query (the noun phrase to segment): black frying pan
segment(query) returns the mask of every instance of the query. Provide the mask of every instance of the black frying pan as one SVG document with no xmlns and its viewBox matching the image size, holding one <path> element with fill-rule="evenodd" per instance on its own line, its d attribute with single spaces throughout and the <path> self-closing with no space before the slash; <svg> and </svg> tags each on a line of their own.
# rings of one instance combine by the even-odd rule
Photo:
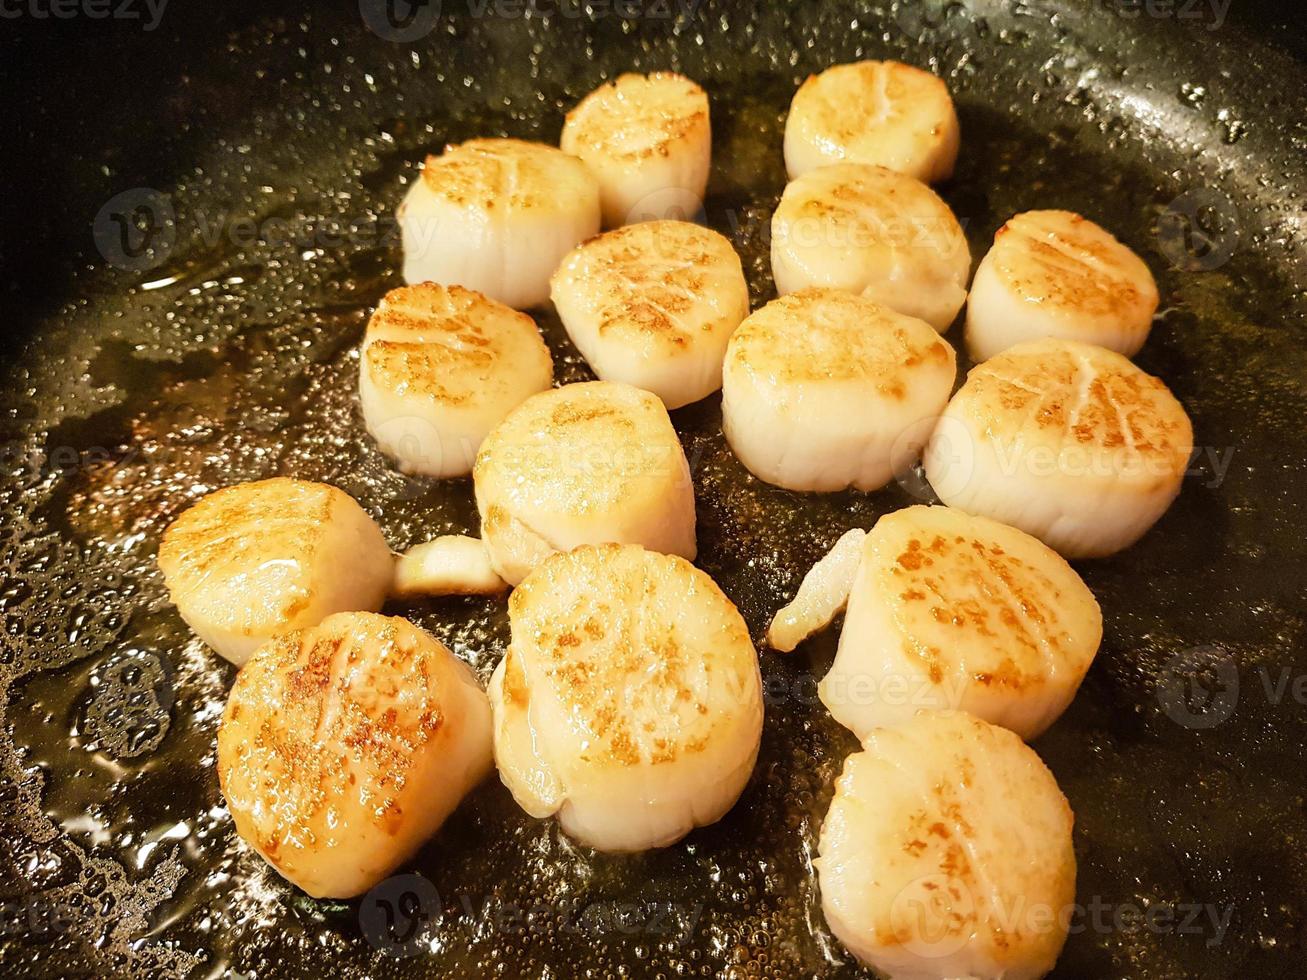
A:
<svg viewBox="0 0 1307 980">
<path fill-rule="evenodd" d="M 824 926 L 808 862 L 836 771 L 854 743 L 813 697 L 833 650 L 833 634 L 786 658 L 763 652 L 769 702 L 762 756 L 750 787 L 728 818 L 663 851 L 630 858 L 597 857 L 522 814 L 495 780 L 488 781 L 407 868 L 374 902 L 315 902 L 283 883 L 234 838 L 213 771 L 214 725 L 232 670 L 193 641 L 166 600 L 152 557 L 165 524 L 209 488 L 280 473 L 337 483 L 379 518 L 396 547 L 475 524 L 469 485 L 402 479 L 365 438 L 354 402 L 355 348 L 371 305 L 398 281 L 393 209 L 424 151 L 477 134 L 556 139 L 565 107 L 620 69 L 679 68 L 712 95 L 716 153 L 706 219 L 741 247 L 756 307 L 771 296 L 765 230 L 783 184 L 779 137 L 790 95 L 805 75 L 836 62 L 887 55 L 934 68 L 955 90 L 965 134 L 959 172 L 944 189 L 980 256 L 1005 217 L 1033 206 L 1074 208 L 1106 225 L 1148 259 L 1162 286 L 1163 312 L 1138 362 L 1167 381 L 1192 414 L 1201 451 L 1177 505 L 1136 548 L 1080 567 L 1106 612 L 1105 646 L 1072 710 L 1037 744 L 1076 809 L 1080 913 L 1058 977 L 1286 977 L 1304 975 L 1307 565 L 1307 417 L 1304 34 L 1296 4 L 1150 0 L 702 5 L 666 0 L 633 19 L 627 6 L 540 2 L 530 19 L 517 6 L 454 0 L 386 12 L 379 3 L 279 14 L 254 1 L 168 6 L 153 31 L 141 19 L 41 18 L 42 2 L 2 8 L 4 218 L 0 254 L 4 341 L 0 699 L 0 977 L 323 976 L 859 976 Z M 796 496 L 751 480 L 723 444 L 716 398 L 675 413 L 696 478 L 702 562 L 759 631 L 808 566 L 842 531 L 930 494 L 914 480 L 871 495 Z M 488 675 L 507 641 L 503 601 L 446 599 L 399 607 Z M 588 375 L 551 313 L 539 314 L 567 382 Z"/>
</svg>

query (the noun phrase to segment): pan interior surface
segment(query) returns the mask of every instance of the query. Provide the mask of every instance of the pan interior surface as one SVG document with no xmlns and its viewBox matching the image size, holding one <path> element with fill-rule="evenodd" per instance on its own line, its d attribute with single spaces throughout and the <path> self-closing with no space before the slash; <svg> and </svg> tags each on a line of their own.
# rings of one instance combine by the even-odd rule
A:
<svg viewBox="0 0 1307 980">
<path fill-rule="evenodd" d="M 1074 209 L 1104 225 L 1143 256 L 1158 277 L 1163 307 L 1138 363 L 1167 382 L 1192 415 L 1199 449 L 1179 500 L 1146 539 L 1120 556 L 1078 566 L 1105 611 L 1104 647 L 1071 709 L 1036 745 L 1075 809 L 1079 908 L 1055 977 L 1298 976 L 1304 956 L 1307 584 L 1307 413 L 1306 70 L 1234 17 L 1155 17 L 1131 3 L 699 4 L 668 0 L 630 18 L 620 6 L 492 5 L 484 16 L 438 10 L 424 35 L 398 42 L 369 4 L 279 17 L 237 3 L 206 32 L 180 15 L 155 35 L 83 31 L 58 50 L 93 90 L 88 58 L 143 58 L 173 37 L 189 58 L 77 110 L 60 94 L 34 95 L 9 150 L 42 141 L 21 215 L 59 258 L 14 257 L 31 245 L 9 220 L 2 257 L 43 278 L 5 296 L 13 307 L 4 363 L 0 679 L 0 893 L 6 912 L 0 976 L 35 976 L 610 976 L 847 977 L 864 975 L 825 927 L 810 862 L 835 775 L 856 744 L 815 698 L 834 649 L 834 631 L 787 657 L 761 651 L 768 712 L 759 763 L 743 798 L 725 819 L 664 850 L 631 857 L 598 856 L 521 813 L 497 779 L 488 780 L 405 869 L 429 880 L 415 941 L 400 947 L 353 903 L 308 900 L 237 841 L 214 772 L 214 734 L 233 671 L 191 636 L 168 601 L 153 560 L 163 528 L 206 491 L 279 473 L 335 484 L 361 501 L 397 548 L 477 526 L 470 483 L 401 477 L 365 435 L 356 402 L 357 347 L 371 307 L 401 280 L 394 209 L 424 154 L 471 136 L 505 135 L 556 142 L 564 111 L 600 82 L 625 70 L 678 69 L 711 95 L 715 158 L 704 219 L 740 249 L 755 308 L 772 297 L 767 226 L 785 182 L 780 140 L 790 96 L 806 75 L 838 62 L 889 56 L 934 69 L 954 89 L 964 136 L 957 174 L 942 189 L 980 258 L 1005 218 L 1033 207 Z M 717 396 L 673 413 L 696 481 L 701 565 L 739 606 L 756 638 L 814 560 L 846 530 L 932 495 L 911 478 L 872 494 L 793 495 L 751 479 L 724 444 Z M 474 598 L 393 604 L 488 677 L 508 642 L 504 601 Z M 552 313 L 536 312 L 564 383 L 591 377 Z M 127 229 L 96 214 L 113 201 L 145 223 Z M 18 73 L 50 52 L 33 41 L 4 70 Z"/>
</svg>

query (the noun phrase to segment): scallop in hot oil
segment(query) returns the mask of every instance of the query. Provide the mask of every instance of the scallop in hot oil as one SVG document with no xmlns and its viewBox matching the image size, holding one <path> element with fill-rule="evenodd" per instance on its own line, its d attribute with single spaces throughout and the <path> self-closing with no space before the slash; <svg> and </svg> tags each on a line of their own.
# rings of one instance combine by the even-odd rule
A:
<svg viewBox="0 0 1307 980">
<path fill-rule="evenodd" d="M 694 495 L 684 450 L 662 402 L 651 393 L 622 383 L 602 381 L 573 384 L 534 395 L 508 415 L 483 443 L 474 468 L 474 488 L 483 538 L 495 572 L 512 585 L 521 581 L 529 571 L 555 551 L 567 551 L 582 544 L 635 543 L 661 552 L 693 558 L 696 552 Z"/>
<path fill-rule="evenodd" d="M 349 495 L 330 485 L 288 478 L 276 478 L 219 489 L 198 501 L 165 531 L 157 559 L 171 597 L 183 619 L 206 643 L 239 667 L 259 645 L 280 632 L 314 625 L 336 611 L 379 609 L 391 586 L 394 559 L 378 525 Z"/>
<path fill-rule="evenodd" d="M 785 163 L 791 180 L 821 166 L 844 162 L 876 164 L 929 183 L 951 177 L 960 145 L 960 126 L 946 83 L 930 73 L 900 62 L 870 60 L 834 66 L 808 78 L 794 95 L 786 122 L 784 138 Z"/>
<path fill-rule="evenodd" d="M 598 232 L 600 224 L 599 185 L 582 161 L 552 146 L 514 139 L 474 139 L 448 148 L 440 156 L 429 156 L 398 210 L 404 255 L 403 276 L 409 284 L 426 281 L 466 287 L 517 309 L 541 305 L 548 299 L 549 278 L 563 256 L 580 242 Z"/>
<path fill-rule="evenodd" d="M 656 553 L 635 545 L 584 546 L 546 559 L 510 596 L 511 644 L 491 681 L 489 692 L 495 719 L 495 755 L 501 777 L 523 809 L 537 817 L 556 816 L 565 832 L 583 843 L 604 851 L 636 851 L 669 845 L 693 829 L 719 820 L 735 803 L 753 770 L 761 736 L 763 703 L 757 656 L 742 617 L 709 577 L 683 558 Z"/>
<path fill-rule="evenodd" d="M 646 75 L 626 73 L 590 93 L 567 114 L 560 141 L 561 149 L 582 159 L 599 180 L 604 224 L 609 227 L 649 220 L 670 219 L 689 220 L 702 211 L 711 158 L 711 131 L 708 96 L 698 84 L 673 72 L 656 72 Z"/>
<path fill-rule="evenodd" d="M 1134 543 L 1163 515 L 1180 490 L 1193 447 L 1193 428 L 1183 407 L 1160 380 L 1144 372 L 1119 353 L 1076 341 L 1048 339 L 1019 344 L 973 368 L 939 419 L 923 457 L 926 476 L 938 496 L 948 505 L 1011 525 L 1037 537 L 1068 558 L 1110 555 Z"/>
<path fill-rule="evenodd" d="M 981 361 L 1020 343 L 1047 337 L 1081 341 L 1133 356 L 1146 341 L 1159 300 L 1157 285 L 1147 265 L 1135 253 L 1095 223 L 1069 211 L 1031 211 L 1013 217 L 997 232 L 993 245 L 977 269 L 967 307 L 966 341 L 973 360 Z"/>
<path fill-rule="evenodd" d="M 735 454 L 752 473 L 764 481 L 793 490 L 824 491 L 879 488 L 917 459 L 933 421 L 947 403 L 955 375 L 955 356 L 951 347 L 926 323 L 844 291 L 813 288 L 783 296 L 749 316 L 730 339 L 723 369 L 723 430 Z"/>
<path fill-rule="evenodd" d="M 850 592 L 836 656 L 818 691 L 833 716 L 861 738 L 877 727 L 903 722 L 921 708 L 959 709 L 1033 740 L 1055 721 L 1072 701 L 1095 656 L 1102 636 L 1102 614 L 1090 590 L 1061 556 L 1036 539 L 1012 527 L 946 507 L 914 506 L 882 516 L 866 537 Z"/>
<path fill-rule="evenodd" d="M 382 450 L 405 471 L 435 477 L 461 476 L 470 473 L 478 448 L 489 431 L 512 409 L 530 395 L 551 387 L 552 358 L 531 317 L 461 286 L 426 282 L 389 291 L 382 299 L 369 322 L 360 354 L 359 391 L 365 425 Z"/>
<path fill-rule="evenodd" d="M 731 334 L 749 312 L 749 294 L 739 257 L 725 236 L 689 222 L 659 220 L 626 226 L 585 242 L 566 257 L 552 278 L 550 296 L 570 337 L 600 379 L 625 382 L 655 393 L 670 410 L 701 399 L 721 387 L 722 358 Z"/>
<path fill-rule="evenodd" d="M 1055 779 L 1036 754 L 1014 734 L 961 712 L 922 711 L 904 724 L 872 730 L 845 764 L 821 830 L 815 863 L 825 918 L 833 933 L 863 963 L 886 976 L 919 980 L 1035 980 L 1052 970 L 1066 938 L 1075 907 L 1076 858 L 1072 843 L 1073 814 Z"/>
<path fill-rule="evenodd" d="M 492 744 L 490 705 L 470 669 L 433 637 L 402 619 L 366 613 L 343 613 L 329 617 L 317 626 L 279 635 L 258 650 L 240 672 L 230 694 L 218 735 L 218 770 L 223 794 L 239 834 L 283 876 L 314 897 L 347 898 L 363 893 L 392 873 L 420 847 L 491 768 Z"/>
<path fill-rule="evenodd" d="M 840 163 L 809 171 L 787 185 L 771 222 L 771 263 L 777 290 L 781 295 L 809 287 L 835 288 L 862 295 L 903 314 L 924 320 L 943 333 L 965 303 L 971 253 L 963 229 L 947 204 L 925 184 L 909 176 L 870 164 Z"/>
</svg>

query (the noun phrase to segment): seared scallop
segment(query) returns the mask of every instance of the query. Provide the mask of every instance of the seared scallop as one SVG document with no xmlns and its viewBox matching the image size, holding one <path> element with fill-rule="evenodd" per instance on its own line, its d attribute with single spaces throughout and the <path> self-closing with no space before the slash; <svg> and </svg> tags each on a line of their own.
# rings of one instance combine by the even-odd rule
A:
<svg viewBox="0 0 1307 980">
<path fill-rule="evenodd" d="M 810 289 L 779 298 L 748 317 L 730 339 L 724 365 L 722 410 L 724 435 L 743 464 L 763 481 L 794 490 L 830 491 L 853 487 L 869 491 L 883 485 L 917 459 L 934 419 L 947 403 L 955 375 L 955 352 L 928 324 L 852 294 L 830 289 Z"/>
<path fill-rule="evenodd" d="M 388 876 L 436 831 L 469 790 L 489 772 L 492 760 L 491 711 L 472 671 L 436 639 L 402 619 L 367 613 L 340 613 L 311 628 L 282 634 L 259 649 L 240 672 L 229 697 L 217 738 L 219 781 L 238 833 L 283 876 L 313 897 L 346 898 L 361 894 Z"/>
<path fill-rule="evenodd" d="M 426 282 L 393 290 L 384 296 L 368 324 L 360 355 L 360 398 L 365 424 L 384 452 L 398 461 L 401 471 L 436 477 L 462 476 L 470 472 L 479 446 L 490 430 L 513 408 L 530 395 L 552 386 L 552 358 L 531 317 L 466 288 Z"/>
<path fill-rule="evenodd" d="M 1193 446 L 1193 428 L 1182 406 L 1160 380 L 1143 372 L 1121 354 L 1079 342 L 1047 339 L 1020 344 L 975 367 L 943 413 L 924 454 L 925 473 L 934 491 L 946 504 L 1009 524 L 1037 537 L 1069 558 L 1109 555 L 1133 544 L 1160 518 L 1179 492 Z"/>
<path fill-rule="evenodd" d="M 522 808 L 535 817 L 557 816 L 564 831 L 584 844 L 606 851 L 637 851 L 672 844 L 694 828 L 718 821 L 735 802 L 751 774 L 760 742 L 764 706 L 757 657 L 741 615 L 707 575 L 685 560 L 629 544 L 579 548 L 547 559 L 510 596 L 511 643 L 488 688 L 494 715 L 495 758 L 502 779 Z"/>
<path fill-rule="evenodd" d="M 314 625 L 339 611 L 380 609 L 393 579 L 393 557 L 378 525 L 348 494 L 329 485 L 287 478 L 277 478 L 223 488 L 201 499 L 165 530 L 157 560 L 171 597 L 182 617 L 203 640 L 239 667 L 259 645 L 280 632 Z"/>
<path fill-rule="evenodd" d="M 848 602 L 836 658 L 818 690 L 833 717 L 862 738 L 877 727 L 907 721 L 920 708 L 959 709 L 1033 740 L 1058 718 L 1073 699 L 1097 651 L 1102 633 L 1102 616 L 1092 593 L 1062 557 L 1033 537 L 1007 525 L 946 507 L 915 506 L 881 517 L 866 538 Z"/>
<path fill-rule="evenodd" d="M 600 229 L 599 185 L 585 165 L 575 157 L 548 145 L 512 139 L 475 139 L 450 147 L 440 156 L 429 156 L 398 212 L 404 253 L 403 275 L 407 283 L 427 281 L 467 287 L 516 309 L 541 305 L 548 297 L 548 279 L 565 253 Z"/>
<path fill-rule="evenodd" d="M 721 386 L 722 359 L 731 334 L 749 312 L 749 295 L 740 260 L 726 237 L 699 225 L 677 221 L 651 221 L 614 230 L 578 246 L 563 262 L 551 280 L 551 298 L 571 339 L 601 379 L 626 382 L 657 394 L 669 409 L 701 399 Z"/>
<path fill-rule="evenodd" d="M 951 177 L 960 145 L 960 129 L 952 99 L 944 82 L 928 72 L 896 61 L 864 61 L 832 67 L 807 79 L 794 96 L 785 126 L 784 153 L 788 174 L 792 179 L 821 166 L 843 162 L 877 164 L 929 183 Z"/>
<path fill-rule="evenodd" d="M 864 964 L 889 977 L 928 980 L 963 977 L 978 980 L 1033 980 L 1051 971 L 1063 946 L 1074 910 L 1076 863 L 1072 842 L 1073 814 L 1055 779 L 1036 754 L 1014 734 L 963 713 L 923 711 L 901 726 L 874 729 L 846 762 L 821 831 L 816 867 L 825 917 L 833 933 Z"/>
<path fill-rule="evenodd" d="M 702 208 L 712 155 L 708 97 L 702 88 L 692 81 L 672 72 L 657 72 L 647 75 L 627 73 L 593 91 L 567 114 L 560 141 L 561 149 L 582 159 L 598 179 L 601 191 L 603 221 L 608 227 L 655 219 L 692 219 Z"/>
<path fill-rule="evenodd" d="M 519 583 L 532 568 L 555 551 L 567 551 L 582 544 L 631 543 L 692 559 L 696 552 L 693 489 L 684 452 L 663 404 L 649 392 L 616 382 L 591 382 L 569 385 L 533 396 L 512 412 L 485 440 L 474 468 L 474 485 L 482 532 L 495 571 L 510 584 Z"/>
<path fill-rule="evenodd" d="M 978 266 L 967 307 L 966 341 L 973 360 L 982 361 L 1020 342 L 1048 337 L 1085 341 L 1132 357 L 1146 341 L 1159 300 L 1155 279 L 1142 259 L 1100 226 L 1074 213 L 1063 211 L 1030 211 L 1011 218 L 996 234 L 993 246 Z"/>
<path fill-rule="evenodd" d="M 971 254 L 961 226 L 949 208 L 929 187 L 913 178 L 872 164 L 844 163 L 812 170 L 788 184 L 772 219 L 771 263 L 777 291 L 783 295 L 807 287 L 832 287 L 865 296 L 899 312 L 922 319 L 941 331 L 947 330 L 965 301 Z"/>
</svg>

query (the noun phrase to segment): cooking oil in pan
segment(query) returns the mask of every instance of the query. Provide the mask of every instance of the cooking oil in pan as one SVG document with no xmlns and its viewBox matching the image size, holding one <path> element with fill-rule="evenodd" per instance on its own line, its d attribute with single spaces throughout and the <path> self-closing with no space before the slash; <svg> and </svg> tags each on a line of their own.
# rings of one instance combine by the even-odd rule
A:
<svg viewBox="0 0 1307 980">
<path fill-rule="evenodd" d="M 1203 431 L 1255 428 L 1242 447 L 1272 470 L 1253 484 L 1235 471 L 1220 493 L 1192 484 L 1160 529 L 1128 556 L 1085 569 L 1109 616 L 1108 644 L 1074 709 L 1039 746 L 1077 808 L 1082 893 L 1119 895 L 1124 879 L 1156 902 L 1192 895 L 1194 880 L 1169 857 L 1173 840 L 1200 843 L 1183 802 L 1169 819 L 1153 797 L 1193 750 L 1159 715 L 1149 689 L 1170 651 L 1248 617 L 1242 597 L 1201 597 L 1185 577 L 1217 553 L 1236 563 L 1282 553 L 1286 538 L 1242 516 L 1274 500 L 1282 527 L 1302 527 L 1305 514 L 1273 447 L 1301 446 L 1303 357 L 1267 313 L 1289 288 L 1247 252 L 1202 278 L 1169 273 L 1153 224 L 1181 191 L 1143 135 L 1100 51 L 1080 49 L 1100 71 L 1086 75 L 1069 55 L 1030 78 L 1032 34 L 1062 30 L 1023 16 L 977 19 L 944 4 L 919 23 L 896 4 L 882 20 L 837 19 L 808 8 L 723 16 L 634 40 L 621 25 L 449 23 L 425 51 L 320 43 L 280 110 L 256 108 L 230 132 L 202 134 L 195 168 L 167 190 L 178 236 L 164 263 L 90 280 L 13 366 L 2 402 L 16 465 L 0 486 L 5 567 L 0 682 L 9 729 L 0 734 L 0 801 L 7 816 L 0 868 L 52 922 L 47 942 L 0 949 L 0 973 L 18 975 L 38 960 L 49 975 L 105 974 L 289 977 L 352 976 L 831 976 L 857 973 L 824 926 L 810 864 L 832 781 L 855 741 L 829 719 L 814 693 L 835 644 L 827 635 L 789 658 L 763 652 L 768 714 L 758 768 L 739 805 L 722 821 L 663 851 L 623 858 L 595 855 L 521 813 L 495 779 L 481 787 L 409 865 L 437 890 L 418 949 L 393 950 L 360 920 L 359 904 L 306 899 L 236 840 L 214 774 L 214 735 L 232 670 L 192 637 L 168 604 L 152 558 L 163 528 L 189 504 L 219 486 L 280 473 L 334 483 L 363 503 L 398 549 L 444 532 L 476 532 L 469 481 L 434 482 L 400 476 L 365 436 L 355 401 L 357 345 L 372 304 L 399 280 L 392 211 L 422 154 L 473 134 L 555 139 L 563 111 L 602 76 L 629 68 L 677 67 L 706 84 L 713 98 L 714 171 L 705 218 L 740 248 L 755 307 L 770 298 L 768 220 L 785 182 L 779 148 L 788 97 L 807 71 L 862 56 L 895 55 L 935 66 L 958 91 L 966 140 L 957 178 L 944 189 L 980 257 L 998 225 L 1018 209 L 1058 205 L 1096 216 L 1147 256 L 1172 300 L 1142 358 L 1182 396 Z M 673 413 L 695 476 L 702 564 L 740 607 L 756 636 L 811 562 L 845 530 L 930 495 L 912 480 L 875 494 L 794 495 L 751 480 L 724 445 L 716 397 Z M 502 599 L 439 599 L 388 607 L 429 629 L 487 678 L 508 642 Z M 1188 975 L 1211 951 L 1117 933 L 1074 937 L 1062 963 L 1068 977 L 1110 970 Z M 1302 638 L 1275 585 L 1249 571 L 1248 588 L 1271 597 L 1244 629 L 1250 651 Z M 590 376 L 552 314 L 538 315 L 564 383 Z M 318 24 L 231 40 L 238 51 L 295 48 Z M 1239 786 L 1213 781 L 1202 800 L 1239 796 Z M 1284 882 L 1304 881 L 1301 861 L 1283 861 Z M 1163 747 L 1136 763 L 1145 730 Z M 1210 855 L 1219 882 L 1240 880 Z"/>
</svg>

